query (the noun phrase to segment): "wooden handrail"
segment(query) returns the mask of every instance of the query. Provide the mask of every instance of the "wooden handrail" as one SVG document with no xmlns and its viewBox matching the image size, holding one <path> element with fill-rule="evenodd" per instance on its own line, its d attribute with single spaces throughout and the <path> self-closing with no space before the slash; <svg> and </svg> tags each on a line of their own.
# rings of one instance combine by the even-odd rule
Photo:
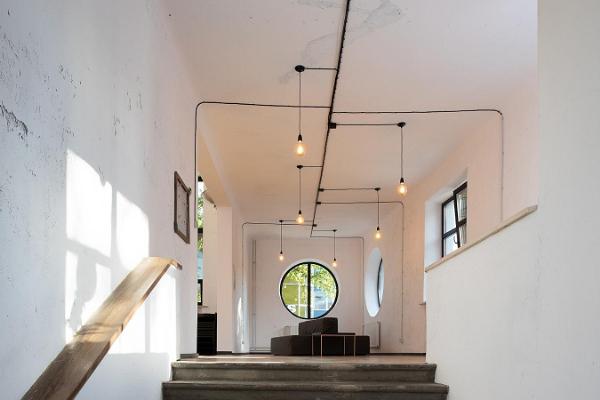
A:
<svg viewBox="0 0 600 400">
<path fill-rule="evenodd" d="M 23 397 L 23 399 L 50 399 L 61 400 L 74 398 L 99 364 L 138 308 L 142 304 L 170 266 L 182 269 L 181 265 L 175 260 L 157 257 L 151 257 L 145 259 L 123 279 L 86 324 L 81 327 L 72 339 L 49 365 Z"/>
</svg>

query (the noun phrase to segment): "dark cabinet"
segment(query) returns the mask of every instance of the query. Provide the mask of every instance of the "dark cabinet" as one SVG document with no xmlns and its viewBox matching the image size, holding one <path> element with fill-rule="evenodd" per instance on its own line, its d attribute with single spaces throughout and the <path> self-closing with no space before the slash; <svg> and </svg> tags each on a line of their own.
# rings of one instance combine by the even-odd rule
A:
<svg viewBox="0 0 600 400">
<path fill-rule="evenodd" d="M 197 353 L 200 355 L 213 355 L 217 354 L 217 313 L 211 314 L 202 313 L 198 314 L 197 325 Z"/>
</svg>

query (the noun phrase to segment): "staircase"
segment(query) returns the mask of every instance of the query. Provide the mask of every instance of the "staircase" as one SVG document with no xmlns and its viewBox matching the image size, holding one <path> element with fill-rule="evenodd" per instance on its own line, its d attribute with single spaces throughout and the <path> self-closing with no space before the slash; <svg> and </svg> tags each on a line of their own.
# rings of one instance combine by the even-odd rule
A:
<svg viewBox="0 0 600 400">
<path fill-rule="evenodd" d="M 172 380 L 162 384 L 163 400 L 186 400 L 190 399 L 231 400 L 235 399 L 262 400 L 328 400 L 333 399 L 358 400 L 443 400 L 447 398 L 448 386 L 434 383 L 436 366 L 432 364 L 422 364 L 364 363 L 357 359 L 351 362 L 322 362 L 320 358 L 305 361 L 277 362 L 270 362 L 259 361 L 205 362 L 194 360 L 179 361 L 172 364 Z"/>
</svg>

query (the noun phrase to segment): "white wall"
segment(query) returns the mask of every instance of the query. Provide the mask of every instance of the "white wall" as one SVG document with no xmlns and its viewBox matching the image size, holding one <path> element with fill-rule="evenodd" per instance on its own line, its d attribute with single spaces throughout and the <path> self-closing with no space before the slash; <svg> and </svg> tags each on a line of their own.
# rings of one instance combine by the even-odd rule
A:
<svg viewBox="0 0 600 400">
<path fill-rule="evenodd" d="M 476 239 L 489 231 L 500 222 L 501 151 L 500 122 L 498 115 L 490 114 L 480 126 L 475 127 L 464 143 L 459 144 L 455 150 L 421 181 L 409 185 L 409 192 L 403 200 L 405 205 L 405 230 L 404 255 L 402 248 L 402 206 L 396 206 L 382 218 L 382 238 L 376 241 L 371 233 L 365 236 L 365 262 L 375 247 L 382 251 L 385 269 L 384 297 L 381 309 L 375 317 L 371 317 L 365 307 L 364 322 L 381 321 L 381 352 L 425 353 L 426 307 L 423 303 L 424 265 L 441 258 L 440 214 L 428 215 L 428 208 L 438 211 L 443 200 L 463 181 L 468 180 L 468 241 Z"/>
<path fill-rule="evenodd" d="M 430 274 L 430 299 L 428 303 L 428 361 L 438 363 L 438 380 L 450 384 L 450 399 L 468 400 L 474 399 L 540 398 L 554 400 L 569 398 L 595 399 L 600 397 L 600 346 L 597 339 L 600 335 L 600 324 L 596 316 L 600 309 L 600 293 L 597 288 L 600 277 L 596 255 L 600 242 L 596 233 L 600 220 L 596 212 L 600 199 L 600 162 L 596 153 L 600 145 L 600 117 L 596 110 L 600 97 L 600 56 L 596 50 L 600 29 L 596 16 L 600 11 L 600 4 L 594 1 L 577 0 L 566 3 L 558 0 L 541 0 L 539 4 L 539 61 L 540 191 L 538 212 L 434 270 Z"/>
<path fill-rule="evenodd" d="M 380 349 L 372 349 L 373 352 L 422 352 L 424 337 L 424 323 L 420 323 L 419 319 L 424 320 L 422 306 L 409 304 L 414 302 L 410 300 L 409 295 L 412 291 L 408 286 L 410 281 L 414 285 L 420 285 L 418 275 L 410 271 L 403 270 L 402 259 L 402 237 L 403 233 L 402 220 L 403 214 L 401 205 L 398 205 L 383 213 L 380 223 L 382 238 L 376 241 L 373 232 L 365 236 L 365 274 L 362 283 L 370 280 L 365 276 L 368 272 L 368 261 L 371 254 L 376 247 L 380 250 L 383 261 L 385 277 L 383 298 L 380 310 L 374 317 L 370 316 L 366 308 L 364 294 L 361 298 L 363 308 L 365 324 L 376 321 L 380 321 Z M 362 292 L 369 294 L 367 289 Z M 409 346 L 403 346 L 405 342 Z"/>
<path fill-rule="evenodd" d="M 193 183 L 193 106 L 195 102 L 185 70 L 164 24 L 165 15 L 158 1 L 83 3 L 72 1 L 4 1 L 0 7 L 0 244 L 3 256 L 0 266 L 1 341 L 6 344 L 0 351 L 0 380 L 5 398 L 19 398 L 63 347 L 73 333 L 143 256 L 154 255 L 177 258 L 184 266 L 183 271 L 170 271 L 138 312 L 78 397 L 83 398 L 160 398 L 160 382 L 169 379 L 169 362 L 181 353 L 195 352 L 195 235 L 192 228 L 192 244 L 185 244 L 173 231 L 173 171 L 178 170 L 188 185 Z"/>
<path fill-rule="evenodd" d="M 281 300 L 279 291 L 280 283 L 284 273 L 293 265 L 301 260 L 312 259 L 319 261 L 332 270 L 337 280 L 339 289 L 337 302 L 328 316 L 337 317 L 340 331 L 362 333 L 362 317 L 359 311 L 363 306 L 362 289 L 362 241 L 358 239 L 339 239 L 336 244 L 337 268 L 330 267 L 332 256 L 332 239 L 292 239 L 284 241 L 285 260 L 281 263 L 278 258 L 280 247 L 279 239 L 261 239 L 256 241 L 255 301 L 254 306 L 255 320 L 255 332 L 254 341 L 256 349 L 269 349 L 271 337 L 282 336 L 284 327 L 288 325 L 295 326 L 303 320 L 294 316 L 286 310 Z"/>
<path fill-rule="evenodd" d="M 533 214 L 505 230 L 428 273 L 429 298 L 427 305 L 427 361 L 438 364 L 436 381 L 450 385 L 450 399 L 464 400 L 477 399 L 515 399 L 536 398 L 539 388 L 532 381 L 532 375 L 541 360 L 536 360 L 536 334 L 535 330 L 538 269 L 536 257 L 539 245 L 535 232 L 537 215 Z"/>
</svg>

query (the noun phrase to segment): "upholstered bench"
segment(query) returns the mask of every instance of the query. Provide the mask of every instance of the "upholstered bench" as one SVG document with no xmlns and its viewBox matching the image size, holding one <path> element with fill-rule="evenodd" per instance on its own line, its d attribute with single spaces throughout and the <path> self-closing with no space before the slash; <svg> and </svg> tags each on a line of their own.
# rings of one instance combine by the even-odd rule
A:
<svg viewBox="0 0 600 400">
<path fill-rule="evenodd" d="M 318 319 L 306 321 L 299 324 L 299 335 L 295 335 L 275 337 L 271 339 L 271 352 L 275 355 L 296 356 L 317 355 L 365 355 L 370 353 L 370 339 L 368 336 L 356 335 L 353 333 L 342 333 L 338 332 L 338 322 L 337 318 L 326 317 Z M 321 353 L 321 342 L 323 345 L 323 350 Z"/>
</svg>

